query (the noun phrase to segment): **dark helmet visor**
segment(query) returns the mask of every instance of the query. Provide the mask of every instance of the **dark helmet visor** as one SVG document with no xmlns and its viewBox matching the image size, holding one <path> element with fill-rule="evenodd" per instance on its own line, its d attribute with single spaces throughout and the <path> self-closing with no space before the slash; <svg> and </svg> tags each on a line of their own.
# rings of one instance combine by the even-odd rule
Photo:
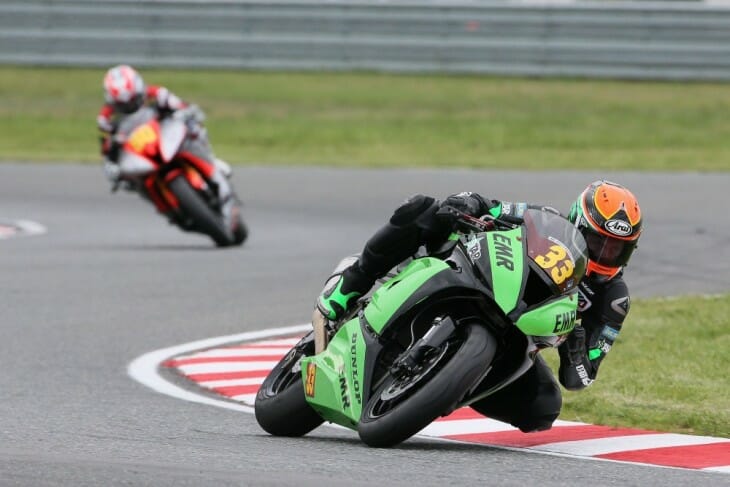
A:
<svg viewBox="0 0 730 487">
<path fill-rule="evenodd" d="M 132 97 L 132 99 L 126 102 L 115 102 L 114 105 L 117 111 L 122 112 L 120 113 L 130 114 L 135 112 L 141 108 L 144 102 L 144 98 L 140 95 Z"/>
<path fill-rule="evenodd" d="M 620 267 L 626 265 L 636 247 L 636 240 L 630 241 L 620 240 L 592 232 L 586 232 L 585 238 L 588 248 L 590 259 L 600 265 L 610 267 Z"/>
</svg>

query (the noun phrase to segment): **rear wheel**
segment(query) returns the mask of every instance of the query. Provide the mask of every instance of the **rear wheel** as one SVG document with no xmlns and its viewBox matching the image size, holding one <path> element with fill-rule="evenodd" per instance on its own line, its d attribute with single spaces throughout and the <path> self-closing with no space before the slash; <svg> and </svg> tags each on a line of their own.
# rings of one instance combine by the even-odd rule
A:
<svg viewBox="0 0 730 487">
<path fill-rule="evenodd" d="M 371 447 L 389 447 L 408 439 L 443 414 L 450 412 L 483 375 L 491 363 L 496 347 L 494 340 L 486 328 L 477 323 L 458 327 L 456 332 L 437 349 L 430 351 L 412 371 L 389 376 L 375 391 L 363 409 L 358 430 L 361 439 Z"/>
<path fill-rule="evenodd" d="M 262 384 L 257 394 L 255 404 L 255 416 L 260 426 L 268 433 L 275 436 L 298 437 L 306 434 L 322 424 L 324 420 L 316 413 L 306 401 L 300 363 L 302 358 L 314 354 L 314 345 L 313 334 L 311 333 L 299 342 L 272 370 Z"/>
<path fill-rule="evenodd" d="M 228 246 L 234 244 L 234 236 L 226 227 L 221 216 L 211 209 L 201 197 L 190 185 L 184 176 L 180 175 L 171 180 L 168 184 L 169 189 L 176 197 L 178 201 L 180 210 L 185 218 L 192 220 L 192 228 L 205 234 L 212 238 L 216 245 L 221 246 Z"/>
</svg>

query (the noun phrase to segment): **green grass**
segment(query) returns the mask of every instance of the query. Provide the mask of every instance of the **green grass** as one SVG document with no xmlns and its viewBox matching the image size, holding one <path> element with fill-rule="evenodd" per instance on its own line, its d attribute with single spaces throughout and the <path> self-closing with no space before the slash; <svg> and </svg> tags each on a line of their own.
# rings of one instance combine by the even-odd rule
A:
<svg viewBox="0 0 730 487">
<path fill-rule="evenodd" d="M 400 166 L 662 170 L 728 171 L 730 166 L 730 90 L 726 84 L 517 79 L 468 76 L 389 75 L 372 73 L 266 73 L 260 72 L 143 70 L 147 83 L 164 84 L 185 99 L 197 102 L 208 114 L 211 139 L 219 155 L 236 163 Z M 95 116 L 100 104 L 103 70 L 0 67 L 0 160 L 98 161 Z"/>
<path fill-rule="evenodd" d="M 714 297 L 689 297 L 678 299 L 635 300 L 623 329 L 610 353 L 602 362 L 597 381 L 581 392 L 564 391 L 564 410 L 559 418 L 597 424 L 716 436 L 730 438 L 730 314 L 730 295 Z M 545 357 L 557 371 L 557 353 L 547 353 Z"/>
</svg>

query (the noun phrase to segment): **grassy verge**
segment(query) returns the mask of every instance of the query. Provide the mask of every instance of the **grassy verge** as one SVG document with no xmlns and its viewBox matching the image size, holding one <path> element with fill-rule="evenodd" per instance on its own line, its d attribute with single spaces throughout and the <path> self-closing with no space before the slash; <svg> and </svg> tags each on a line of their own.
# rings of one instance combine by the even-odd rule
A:
<svg viewBox="0 0 730 487">
<path fill-rule="evenodd" d="M 730 92 L 728 85 L 601 81 L 509 79 L 505 78 L 331 73 L 281 73 L 144 70 L 147 83 L 164 84 L 184 98 L 199 103 L 208 113 L 211 139 L 220 156 L 237 163 L 450 167 L 676 170 L 730 171 Z M 0 67 L 0 160 L 97 161 L 95 117 L 100 104 L 103 70 Z"/>
<path fill-rule="evenodd" d="M 564 410 L 560 418 L 599 424 L 724 437 L 730 437 L 730 300 L 730 295 L 716 297 L 689 297 L 677 299 L 634 300 L 627 322 L 611 352 L 602 363 L 597 382 L 580 392 L 566 391 L 564 395 Z M 557 371 L 557 353 L 544 354 Z"/>
</svg>

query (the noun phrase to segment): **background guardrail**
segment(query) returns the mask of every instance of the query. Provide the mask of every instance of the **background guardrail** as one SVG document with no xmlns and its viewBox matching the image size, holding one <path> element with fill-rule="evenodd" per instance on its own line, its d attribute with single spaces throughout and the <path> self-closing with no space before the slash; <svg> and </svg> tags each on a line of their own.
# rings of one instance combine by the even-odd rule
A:
<svg viewBox="0 0 730 487">
<path fill-rule="evenodd" d="M 697 3 L 674 2 L 660 3 L 529 3 L 468 1 L 310 0 L 271 1 L 221 0 L 217 1 L 61 0 L 3 0 L 0 4 L 0 63 L 13 64 L 108 66 L 122 62 L 143 66 L 285 69 L 413 71 L 512 75 L 676 79 L 730 79 L 730 8 Z"/>
</svg>

